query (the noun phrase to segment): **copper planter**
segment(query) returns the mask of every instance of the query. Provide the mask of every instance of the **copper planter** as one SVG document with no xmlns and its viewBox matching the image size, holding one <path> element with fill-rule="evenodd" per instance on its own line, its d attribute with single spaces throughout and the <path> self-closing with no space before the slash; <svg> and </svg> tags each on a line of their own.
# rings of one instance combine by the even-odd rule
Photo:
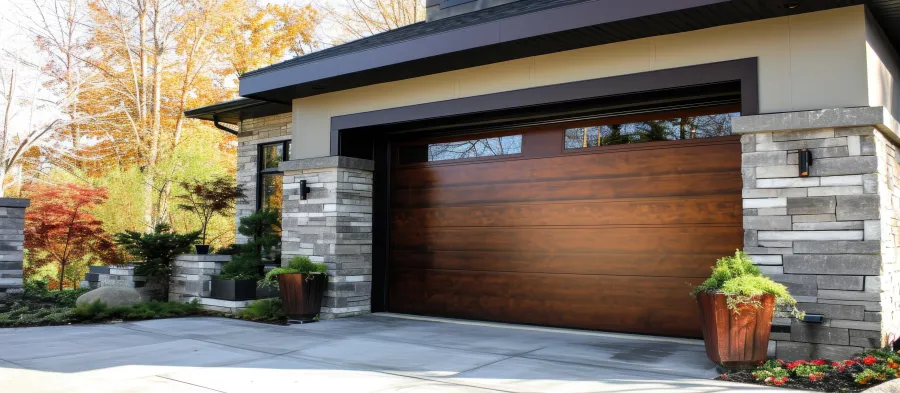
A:
<svg viewBox="0 0 900 393">
<path fill-rule="evenodd" d="M 313 274 L 309 275 L 295 274 L 282 274 L 278 276 L 280 297 L 282 301 L 283 311 L 287 314 L 289 318 L 299 320 L 313 320 L 320 312 L 323 297 L 327 284 L 327 276 L 323 274 Z"/>
<path fill-rule="evenodd" d="M 767 359 L 767 352 L 775 301 L 775 296 L 768 294 L 755 298 L 762 306 L 758 307 L 748 304 L 739 306 L 738 310 L 732 310 L 728 308 L 726 295 L 721 294 L 699 293 L 697 297 L 701 315 L 702 329 L 707 355 L 710 360 L 726 368 L 735 369 L 743 369 L 750 368 Z"/>
</svg>

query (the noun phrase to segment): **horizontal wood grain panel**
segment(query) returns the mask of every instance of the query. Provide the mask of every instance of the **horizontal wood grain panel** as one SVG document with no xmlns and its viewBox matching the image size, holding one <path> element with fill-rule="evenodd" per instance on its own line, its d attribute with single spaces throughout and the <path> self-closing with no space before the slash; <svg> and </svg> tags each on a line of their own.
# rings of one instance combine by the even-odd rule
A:
<svg viewBox="0 0 900 393">
<path fill-rule="evenodd" d="M 743 181 L 738 171 L 717 174 L 701 173 L 645 177 L 606 179 L 562 180 L 555 181 L 505 184 L 491 184 L 438 188 L 399 190 L 392 190 L 392 208 L 441 206 L 527 202 L 546 202 L 620 198 L 654 198 L 684 196 L 717 195 L 728 194 L 740 196 Z"/>
<path fill-rule="evenodd" d="M 721 257 L 722 253 L 690 253 L 684 254 L 662 253 L 655 254 L 650 251 L 643 253 L 624 254 L 620 253 L 589 253 L 585 254 L 569 253 L 543 253 L 510 251 L 502 252 L 458 251 L 440 251 L 436 252 L 422 251 L 392 250 L 389 257 L 392 266 L 409 269 L 463 270 L 476 271 L 601 275 L 628 275 L 666 277 L 683 277 L 694 278 L 707 276 L 716 260 Z M 741 245 L 734 245 L 735 250 Z"/>
<path fill-rule="evenodd" d="M 395 250 L 438 251 L 468 250 L 473 251 L 509 251 L 549 253 L 637 253 L 651 250 L 655 253 L 686 252 L 732 254 L 743 240 L 743 231 L 740 226 L 727 227 L 614 227 L 592 228 L 567 227 L 550 229 L 546 228 L 407 228 L 395 230 L 391 237 L 391 248 Z"/>
<path fill-rule="evenodd" d="M 742 221 L 742 201 L 738 194 L 731 194 L 694 197 L 677 197 L 634 199 L 615 199 L 554 203 L 523 203 L 496 205 L 451 206 L 435 208 L 395 208 L 391 220 L 392 228 L 459 227 L 551 226 L 602 225 L 622 225 L 626 224 L 645 225 L 724 224 L 740 225 Z"/>
<path fill-rule="evenodd" d="M 394 169 L 391 181 L 393 189 L 440 187 L 460 185 L 539 181 L 628 177 L 731 171 L 739 173 L 741 148 L 739 142 L 735 143 L 676 147 L 633 152 L 626 151 L 592 154 L 570 154 L 546 158 L 509 160 L 411 168 Z"/>
<path fill-rule="evenodd" d="M 690 286 L 699 283 L 701 279 L 629 276 L 589 276 L 546 274 L 500 273 L 456 271 L 396 269 L 390 287 L 390 309 L 397 312 L 494 321 L 587 329 L 696 337 L 700 336 L 699 314 L 695 300 L 689 296 Z"/>
</svg>

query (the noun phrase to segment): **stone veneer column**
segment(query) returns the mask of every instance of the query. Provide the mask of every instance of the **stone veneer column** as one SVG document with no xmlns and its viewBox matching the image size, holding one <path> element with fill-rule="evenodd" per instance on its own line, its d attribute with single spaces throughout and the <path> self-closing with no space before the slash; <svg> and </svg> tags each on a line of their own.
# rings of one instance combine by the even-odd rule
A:
<svg viewBox="0 0 900 393">
<path fill-rule="evenodd" d="M 778 318 L 773 324 L 790 326 L 790 333 L 772 333 L 776 355 L 784 359 L 811 358 L 845 358 L 866 348 L 879 347 L 898 334 L 900 277 L 895 256 L 900 212 L 900 170 L 898 166 L 896 123 L 882 107 L 838 109 L 742 117 L 733 119 L 733 131 L 742 135 L 742 158 L 745 249 L 764 273 L 787 285 L 799 302 L 799 308 L 809 313 L 824 314 L 825 323 L 816 324 Z M 814 158 L 809 177 L 799 178 L 797 149 L 809 148 Z"/>
<path fill-rule="evenodd" d="M 372 161 L 346 157 L 331 156 L 326 157 L 286 161 L 279 166 L 284 173 L 284 195 L 282 219 L 282 265 L 297 255 L 308 255 L 312 260 L 326 263 L 331 276 L 323 304 L 322 319 L 369 313 L 371 308 L 372 256 L 372 185 L 374 165 Z M 300 198 L 300 183 L 305 179 L 310 190 L 307 201 Z"/>
<path fill-rule="evenodd" d="M 0 198 L 0 302 L 21 294 L 23 282 L 24 232 L 25 210 L 30 204 L 29 199 L 9 198 Z"/>
</svg>

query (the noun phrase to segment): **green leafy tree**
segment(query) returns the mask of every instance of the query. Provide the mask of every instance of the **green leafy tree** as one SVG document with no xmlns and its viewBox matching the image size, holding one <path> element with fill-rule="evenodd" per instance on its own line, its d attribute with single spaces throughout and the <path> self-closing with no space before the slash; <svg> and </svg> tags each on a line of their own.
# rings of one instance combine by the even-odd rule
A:
<svg viewBox="0 0 900 393">
<path fill-rule="evenodd" d="M 143 262 L 135 265 L 135 274 L 156 277 L 162 280 L 163 289 L 161 297 L 168 294 L 169 281 L 171 276 L 172 264 L 177 256 L 189 252 L 191 245 L 199 238 L 199 232 L 193 232 L 185 234 L 173 233 L 167 224 L 158 224 L 155 228 L 153 233 L 141 233 L 133 231 L 127 231 L 115 234 L 115 241 L 127 252 L 134 257 L 141 259 Z"/>
<path fill-rule="evenodd" d="M 210 180 L 197 180 L 179 183 L 187 191 L 177 197 L 180 202 L 177 208 L 192 213 L 200 220 L 199 239 L 202 244 L 207 244 L 209 223 L 214 216 L 223 215 L 234 208 L 236 201 L 246 197 L 243 187 L 239 185 L 235 185 L 232 179 L 221 177 Z"/>
</svg>

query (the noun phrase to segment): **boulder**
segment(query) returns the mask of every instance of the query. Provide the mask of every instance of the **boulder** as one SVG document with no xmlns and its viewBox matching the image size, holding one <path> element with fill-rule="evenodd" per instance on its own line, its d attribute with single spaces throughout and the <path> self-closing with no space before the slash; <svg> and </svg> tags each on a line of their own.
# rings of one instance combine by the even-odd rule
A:
<svg viewBox="0 0 900 393">
<path fill-rule="evenodd" d="M 863 391 L 863 393 L 900 393 L 900 379 L 896 379 L 881 384 L 872 388 Z"/>
<path fill-rule="evenodd" d="M 127 306 L 133 305 L 142 302 L 142 298 L 139 292 L 133 288 L 123 287 L 100 287 L 84 294 L 78 297 L 75 304 L 78 306 L 90 304 L 98 300 L 110 307 Z"/>
</svg>

